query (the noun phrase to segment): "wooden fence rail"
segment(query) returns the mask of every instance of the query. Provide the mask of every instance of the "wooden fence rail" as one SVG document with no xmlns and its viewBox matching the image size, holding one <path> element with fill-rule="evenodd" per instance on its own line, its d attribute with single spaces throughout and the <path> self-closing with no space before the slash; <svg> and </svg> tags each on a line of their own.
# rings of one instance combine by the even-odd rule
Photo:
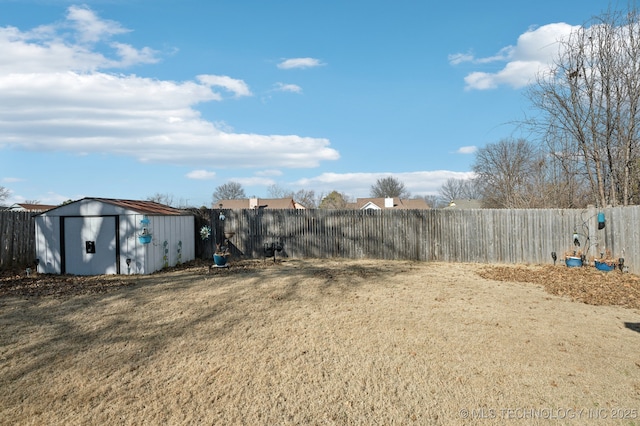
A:
<svg viewBox="0 0 640 426">
<path fill-rule="evenodd" d="M 426 261 L 496 263 L 553 263 L 551 252 L 557 252 L 558 262 L 562 262 L 565 252 L 579 250 L 588 257 L 610 252 L 614 258 L 624 258 L 630 272 L 640 274 L 640 206 L 598 209 L 570 210 L 557 209 L 469 210 L 432 209 L 428 210 L 240 210 L 195 209 L 196 257 L 211 259 L 216 243 L 223 243 L 225 231 L 235 233 L 229 240 L 233 254 L 238 257 L 261 258 L 264 254 L 264 247 L 275 242 L 284 248 L 276 256 L 295 258 L 347 258 L 400 259 Z M 0 212 L 0 267 L 31 264 L 35 250 L 33 221 L 28 213 Z M 211 239 L 201 240 L 199 230 L 206 225 L 212 228 Z M 598 226 L 598 213 L 604 214 L 604 228 Z M 573 247 L 574 233 L 578 238 L 581 246 Z"/>
</svg>

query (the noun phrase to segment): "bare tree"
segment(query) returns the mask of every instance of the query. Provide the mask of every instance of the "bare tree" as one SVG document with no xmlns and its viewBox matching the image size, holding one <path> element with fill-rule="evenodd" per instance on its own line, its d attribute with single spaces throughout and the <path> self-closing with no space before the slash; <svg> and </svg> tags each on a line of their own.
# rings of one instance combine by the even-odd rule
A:
<svg viewBox="0 0 640 426">
<path fill-rule="evenodd" d="M 315 191 L 311 190 L 306 190 L 302 189 L 295 192 L 294 191 L 283 188 L 276 184 L 268 186 L 267 192 L 270 197 L 275 198 L 291 198 L 302 205 L 306 208 L 311 209 L 316 208 L 318 204 L 316 198 Z"/>
<path fill-rule="evenodd" d="M 426 196 L 422 196 L 422 197 L 430 208 L 438 208 L 446 206 L 443 202 L 441 197 L 437 195 L 424 195 Z"/>
<path fill-rule="evenodd" d="M 580 156 L 575 154 L 571 143 L 559 135 L 555 135 L 551 132 L 547 132 L 547 138 L 546 145 L 548 149 L 546 166 L 546 180 L 543 185 L 548 202 L 546 207 L 565 208 L 583 208 L 592 203 L 590 190 Z"/>
<path fill-rule="evenodd" d="M 218 201 L 225 200 L 242 199 L 246 199 L 247 197 L 241 183 L 231 181 L 217 187 L 214 192 L 212 197 L 214 207 Z"/>
<path fill-rule="evenodd" d="M 480 191 L 478 190 L 477 183 L 474 179 L 462 179 L 450 178 L 442 185 L 439 191 L 439 195 L 441 203 L 448 203 L 455 199 L 480 199 L 481 197 Z"/>
<path fill-rule="evenodd" d="M 638 167 L 640 103 L 640 17 L 635 7 L 631 7 L 626 12 L 607 12 L 593 19 L 590 26 L 581 26 L 564 39 L 559 41 L 559 54 L 550 71 L 538 76 L 536 84 L 526 93 L 532 103 L 540 112 L 537 118 L 531 121 L 535 129 L 544 134 L 547 141 L 562 141 L 563 149 L 551 153 L 562 156 L 563 168 L 571 160 L 570 172 L 586 181 L 590 189 L 592 203 L 600 206 L 622 204 L 638 203 L 637 183 L 640 177 Z"/>
<path fill-rule="evenodd" d="M 378 198 L 391 198 L 396 197 L 405 199 L 410 197 L 410 193 L 402 182 L 391 176 L 378 179 L 374 185 L 372 185 L 370 193 L 371 197 Z"/>
<path fill-rule="evenodd" d="M 317 208 L 318 204 L 317 198 L 314 190 L 306 190 L 302 189 L 297 191 L 292 198 L 303 206 L 308 209 L 312 209 Z"/>
<path fill-rule="evenodd" d="M 267 193 L 270 198 L 288 198 L 292 196 L 293 192 L 293 191 L 288 190 L 276 184 L 271 184 L 267 189 Z"/>
<path fill-rule="evenodd" d="M 174 198 L 172 194 L 164 193 L 166 194 L 156 193 L 153 195 L 146 198 L 148 199 L 146 200 L 155 202 L 161 204 L 172 206 Z"/>
<path fill-rule="evenodd" d="M 544 197 L 541 196 L 540 183 L 543 179 L 545 162 L 542 154 L 535 145 L 523 139 L 504 139 L 496 143 L 486 145 L 478 150 L 472 168 L 478 177 L 477 182 L 481 192 L 483 203 L 486 207 L 497 208 L 526 208 L 543 207 L 545 203 Z"/>
<path fill-rule="evenodd" d="M 4 202 L 9 196 L 10 195 L 10 191 L 8 188 L 0 186 L 0 202 Z"/>
</svg>

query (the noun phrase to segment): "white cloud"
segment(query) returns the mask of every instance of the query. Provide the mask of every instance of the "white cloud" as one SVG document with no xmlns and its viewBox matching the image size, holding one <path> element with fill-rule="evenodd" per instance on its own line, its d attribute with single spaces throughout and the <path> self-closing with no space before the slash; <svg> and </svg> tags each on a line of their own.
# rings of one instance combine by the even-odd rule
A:
<svg viewBox="0 0 640 426">
<path fill-rule="evenodd" d="M 126 67 L 142 63 L 158 63 L 157 52 L 148 47 L 137 49 L 130 45 L 110 41 L 110 37 L 130 31 L 112 21 L 102 20 L 86 7 L 71 6 L 68 10 L 67 20 L 57 24 L 40 26 L 30 31 L 23 32 L 14 27 L 0 27 L 0 74 L 17 73 L 62 72 L 67 71 L 90 72 L 99 69 L 109 69 Z M 98 42 L 105 42 L 112 50 L 101 52 L 93 49 Z"/>
<path fill-rule="evenodd" d="M 248 86 L 244 81 L 236 79 L 227 76 L 209 75 L 200 75 L 196 77 L 200 82 L 210 87 L 221 87 L 225 89 L 234 93 L 236 97 L 247 96 L 251 96 L 252 94 Z"/>
<path fill-rule="evenodd" d="M 70 199 L 79 199 L 84 197 L 87 195 L 76 195 L 71 197 L 59 194 L 52 192 L 48 192 L 44 194 L 42 194 L 28 199 L 31 200 L 37 200 L 40 204 L 51 205 L 58 205 Z M 18 204 L 26 202 L 28 200 L 23 196 L 19 195 L 15 195 L 10 191 L 11 193 L 5 203 L 6 205 Z"/>
<path fill-rule="evenodd" d="M 71 24 L 76 30 L 76 36 L 79 41 L 85 43 L 94 43 L 114 35 L 125 33 L 131 31 L 124 28 L 118 23 L 114 21 L 100 19 L 92 10 L 87 7 L 76 6 L 72 6 L 68 8 L 67 18 L 67 22 Z"/>
<path fill-rule="evenodd" d="M 279 82 L 274 85 L 274 90 L 276 91 L 287 92 L 298 93 L 302 93 L 302 89 L 300 86 L 293 84 L 286 84 Z"/>
<path fill-rule="evenodd" d="M 195 170 L 188 173 L 187 173 L 186 177 L 190 179 L 199 180 L 210 180 L 215 178 L 216 177 L 216 173 L 211 171 L 203 170 Z"/>
<path fill-rule="evenodd" d="M 283 69 L 303 69 L 316 67 L 324 65 L 320 60 L 313 58 L 305 57 L 307 58 L 292 58 L 284 60 L 277 65 L 278 68 Z"/>
<path fill-rule="evenodd" d="M 477 151 L 477 147 L 475 146 L 463 146 L 465 147 L 460 147 L 456 152 L 460 154 L 472 154 L 476 152 Z"/>
<path fill-rule="evenodd" d="M 262 186 L 267 187 L 276 184 L 275 180 L 263 177 L 253 176 L 255 177 L 237 177 L 229 179 L 230 181 L 237 182 L 244 186 Z"/>
<path fill-rule="evenodd" d="M 506 46 L 493 56 L 478 58 L 470 53 L 449 54 L 449 62 L 453 65 L 458 65 L 467 62 L 475 64 L 504 64 L 502 68 L 496 71 L 472 71 L 465 78 L 466 88 L 480 90 L 493 89 L 505 84 L 514 88 L 520 88 L 532 83 L 537 73 L 546 70 L 558 56 L 561 45 L 559 41 L 578 28 L 565 23 L 554 23 L 535 28 L 531 28 L 519 36 L 515 46 Z"/>
<path fill-rule="evenodd" d="M 449 63 L 452 65 L 457 65 L 466 62 L 473 62 L 475 58 L 474 58 L 473 54 L 469 53 L 459 53 L 455 54 L 450 54 L 448 57 Z"/>
<path fill-rule="evenodd" d="M 435 195 L 443 184 L 450 178 L 463 179 L 470 179 L 475 176 L 473 172 L 458 172 L 442 170 L 426 171 L 396 173 L 390 172 L 368 173 L 324 173 L 316 177 L 301 179 L 292 184 L 303 189 L 313 188 L 317 193 L 328 193 L 337 190 L 355 198 L 369 197 L 371 187 L 378 179 L 391 176 L 403 183 L 413 196 Z"/>
<path fill-rule="evenodd" d="M 120 57 L 119 66 L 126 67 L 138 64 L 150 64 L 157 63 L 158 59 L 156 58 L 157 52 L 147 47 L 138 50 L 129 45 L 121 43 L 111 43 L 111 45 L 116 51 L 118 56 Z"/>
<path fill-rule="evenodd" d="M 259 171 L 254 174 L 257 176 L 261 176 L 265 177 L 274 176 L 282 176 L 283 174 L 283 172 L 279 170 L 271 169 L 269 170 L 265 170 Z"/>
<path fill-rule="evenodd" d="M 6 177 L 1 180 L 4 183 L 15 183 L 24 181 L 25 180 L 21 178 L 11 177 Z"/>
<path fill-rule="evenodd" d="M 212 88 L 223 88 L 238 97 L 251 95 L 248 85 L 241 80 L 219 75 L 198 75 L 195 81 L 178 82 L 144 78 L 133 75 L 105 73 L 103 69 L 155 61 L 154 52 L 149 48 L 138 49 L 119 43 L 110 43 L 115 49 L 109 58 L 93 48 L 90 43 L 107 40 L 125 31 L 118 23 L 102 20 L 87 8 L 70 7 L 67 21 L 63 24 L 40 27 L 30 32 L 24 32 L 12 27 L 0 27 L 0 145 L 7 148 L 46 151 L 66 151 L 78 154 L 102 153 L 129 156 L 144 162 L 159 162 L 200 167 L 255 168 L 301 168 L 316 167 L 323 161 L 339 159 L 339 153 L 330 147 L 327 139 L 288 135 L 266 135 L 247 133 L 234 133 L 231 127 L 203 119 L 195 107 L 199 103 L 224 99 Z M 70 42 L 71 37 L 63 31 L 70 28 L 79 42 Z"/>
</svg>

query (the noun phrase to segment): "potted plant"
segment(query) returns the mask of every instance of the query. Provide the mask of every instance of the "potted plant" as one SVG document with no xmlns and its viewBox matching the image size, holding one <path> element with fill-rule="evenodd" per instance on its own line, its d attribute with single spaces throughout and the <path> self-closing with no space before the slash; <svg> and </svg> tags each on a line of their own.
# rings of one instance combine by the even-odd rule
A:
<svg viewBox="0 0 640 426">
<path fill-rule="evenodd" d="M 619 265 L 619 261 L 613 258 L 610 251 L 608 250 L 604 253 L 600 253 L 600 259 L 594 259 L 594 265 L 598 270 L 608 272 L 613 270 Z"/>
<path fill-rule="evenodd" d="M 216 250 L 213 256 L 214 262 L 217 267 L 223 267 L 228 266 L 228 260 L 230 253 L 228 246 L 224 245 L 216 244 Z"/>
<path fill-rule="evenodd" d="M 579 267 L 583 266 L 583 255 L 581 250 L 572 250 L 574 251 L 569 251 L 565 252 L 565 263 L 567 267 Z"/>
</svg>

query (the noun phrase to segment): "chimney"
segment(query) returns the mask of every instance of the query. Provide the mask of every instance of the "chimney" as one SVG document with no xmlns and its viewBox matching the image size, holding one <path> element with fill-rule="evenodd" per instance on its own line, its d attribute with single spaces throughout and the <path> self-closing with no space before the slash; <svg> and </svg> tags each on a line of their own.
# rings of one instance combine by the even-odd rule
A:
<svg viewBox="0 0 640 426">
<path fill-rule="evenodd" d="M 257 209 L 258 207 L 258 198 L 250 198 L 249 201 L 249 208 L 252 209 Z"/>
<path fill-rule="evenodd" d="M 394 207 L 394 203 L 393 198 L 385 198 L 385 205 L 384 203 L 385 208 L 392 208 Z"/>
</svg>

